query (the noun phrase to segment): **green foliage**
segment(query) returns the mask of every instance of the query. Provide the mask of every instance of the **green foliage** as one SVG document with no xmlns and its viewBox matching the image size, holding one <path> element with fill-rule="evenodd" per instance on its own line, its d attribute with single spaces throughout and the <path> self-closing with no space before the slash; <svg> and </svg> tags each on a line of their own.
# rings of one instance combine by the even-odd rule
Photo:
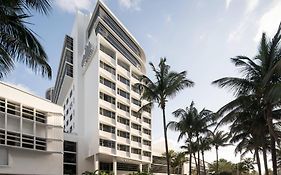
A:
<svg viewBox="0 0 281 175">
<path fill-rule="evenodd" d="M 109 173 L 105 171 L 96 170 L 93 172 L 89 171 L 85 171 L 85 172 L 81 174 L 83 175 L 111 175 L 114 173 Z"/>
<path fill-rule="evenodd" d="M 42 46 L 35 36 L 34 32 L 28 28 L 26 24 L 30 24 L 26 21 L 33 15 L 30 13 L 36 11 L 43 14 L 48 14 L 51 8 L 49 0 L 32 1 L 30 0 L 5 0 L 1 1 L 0 10 L 0 79 L 7 75 L 10 71 L 14 69 L 16 62 L 24 63 L 35 72 L 40 72 L 44 76 L 51 78 L 52 74 L 51 69 L 47 62 L 48 61 L 47 56 Z"/>
<path fill-rule="evenodd" d="M 132 173 L 128 174 L 130 175 L 152 175 L 152 173 L 146 172 L 134 172 Z"/>
</svg>

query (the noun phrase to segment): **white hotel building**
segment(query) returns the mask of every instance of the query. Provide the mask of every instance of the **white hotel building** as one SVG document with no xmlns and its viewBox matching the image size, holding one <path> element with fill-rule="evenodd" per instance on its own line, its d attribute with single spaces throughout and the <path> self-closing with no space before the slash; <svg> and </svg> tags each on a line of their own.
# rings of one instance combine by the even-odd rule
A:
<svg viewBox="0 0 281 175">
<path fill-rule="evenodd" d="M 37 175 L 41 174 L 56 175 L 63 173 L 63 108 L 44 99 L 23 91 L 13 86 L 0 82 L 0 174 L 28 174 Z"/>
<path fill-rule="evenodd" d="M 49 89 L 47 94 L 53 102 L 64 107 L 64 112 L 65 116 L 64 120 L 65 142 L 65 161 L 64 159 L 65 174 L 80 174 L 86 171 L 102 170 L 111 171 L 115 174 L 124 174 L 130 171 L 136 171 L 148 168 L 152 162 L 151 145 L 151 114 L 149 109 L 144 110 L 140 113 L 138 112 L 141 106 L 148 102 L 140 100 L 140 91 L 132 86 L 139 81 L 139 77 L 146 73 L 146 60 L 144 52 L 136 40 L 106 6 L 102 2 L 98 1 L 93 13 L 94 14 L 88 15 L 78 12 L 77 13 L 71 35 L 66 36 L 56 81 L 54 89 Z"/>
</svg>

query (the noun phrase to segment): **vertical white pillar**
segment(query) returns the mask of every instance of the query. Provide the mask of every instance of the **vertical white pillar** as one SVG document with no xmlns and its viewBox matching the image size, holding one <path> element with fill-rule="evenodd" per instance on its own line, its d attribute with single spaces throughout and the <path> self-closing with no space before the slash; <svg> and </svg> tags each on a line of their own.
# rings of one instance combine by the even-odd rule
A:
<svg viewBox="0 0 281 175">
<path fill-rule="evenodd" d="M 94 170 L 96 170 L 94 171 L 99 170 L 99 161 L 97 153 L 94 157 Z"/>
<path fill-rule="evenodd" d="M 142 172 L 142 164 L 139 164 L 139 171 Z"/>
<path fill-rule="evenodd" d="M 115 157 L 113 159 L 113 174 L 116 175 L 117 175 L 117 161 Z"/>
</svg>

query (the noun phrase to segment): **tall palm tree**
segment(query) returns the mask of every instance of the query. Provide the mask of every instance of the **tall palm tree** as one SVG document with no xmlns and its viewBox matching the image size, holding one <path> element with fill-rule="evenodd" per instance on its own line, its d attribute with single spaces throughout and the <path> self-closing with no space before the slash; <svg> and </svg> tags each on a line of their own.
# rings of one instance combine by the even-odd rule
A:
<svg viewBox="0 0 281 175">
<path fill-rule="evenodd" d="M 199 139 L 199 145 L 200 143 L 199 148 L 200 152 L 201 150 L 202 157 L 202 161 L 203 165 L 204 175 L 207 175 L 205 164 L 205 159 L 204 155 L 205 151 L 211 150 L 211 139 L 208 137 L 202 137 L 202 135 Z"/>
<path fill-rule="evenodd" d="M 48 14 L 51 8 L 50 4 L 50 0 L 39 0 L 35 1 L 29 0 L 2 0 L 0 4 L 0 79 L 7 75 L 10 71 L 14 69 L 15 62 L 23 63 L 36 72 L 41 72 L 42 76 L 46 76 L 51 79 L 51 68 L 47 62 L 47 56 L 42 46 L 35 36 L 36 36 L 32 30 L 27 27 L 27 19 L 32 16 L 31 11 L 36 11 L 43 14 Z"/>
<path fill-rule="evenodd" d="M 211 141 L 213 146 L 215 146 L 216 152 L 216 163 L 217 161 L 216 168 L 216 172 L 218 172 L 218 160 L 219 162 L 218 153 L 218 148 L 220 147 L 224 147 L 230 145 L 229 143 L 228 145 L 229 135 L 228 133 L 224 133 L 223 131 L 217 131 L 215 132 L 209 132 L 212 134 L 210 135 Z"/>
<path fill-rule="evenodd" d="M 238 67 L 239 67 L 243 76 L 242 78 L 232 77 L 228 77 L 222 78 L 213 82 L 215 84 L 219 85 L 219 87 L 227 87 L 231 89 L 234 93 L 237 98 L 235 101 L 237 102 L 237 99 L 245 98 L 256 98 L 262 106 L 263 111 L 263 115 L 266 121 L 270 136 L 270 146 L 272 158 L 273 171 L 273 175 L 277 175 L 276 148 L 276 140 L 281 136 L 276 133 L 276 129 L 274 126 L 273 111 L 280 106 L 281 88 L 281 61 L 280 57 L 281 49 L 280 45 L 281 35 L 281 23 L 275 35 L 272 40 L 268 39 L 265 33 L 263 33 L 260 44 L 258 53 L 253 59 L 243 56 L 237 56 L 236 58 L 232 58 L 233 63 Z"/>
<path fill-rule="evenodd" d="M 170 66 L 166 64 L 166 58 L 161 58 L 157 69 L 151 62 L 149 63 L 155 75 L 155 82 L 146 76 L 141 76 L 141 83 L 136 84 L 137 87 L 142 90 L 142 99 L 145 99 L 150 102 L 143 107 L 151 106 L 154 103 L 158 104 L 158 105 L 162 110 L 163 122 L 164 132 L 165 144 L 167 163 L 167 171 L 168 175 L 170 174 L 170 163 L 168 159 L 168 151 L 167 132 L 167 128 L 165 112 L 167 102 L 169 98 L 175 97 L 177 93 L 188 87 L 192 87 L 195 83 L 188 79 L 187 78 L 187 72 L 185 71 L 180 72 L 180 73 L 170 70 Z"/>
<path fill-rule="evenodd" d="M 185 109 L 180 108 L 173 112 L 173 115 L 177 118 L 179 118 L 179 121 L 172 121 L 168 123 L 168 127 L 169 127 L 174 130 L 180 132 L 179 134 L 178 141 L 184 138 L 188 140 L 185 142 L 192 143 L 196 143 L 199 147 L 200 143 L 199 144 L 200 140 L 199 138 L 200 134 L 205 134 L 209 132 L 209 128 L 215 124 L 214 120 L 215 116 L 213 112 L 209 110 L 205 109 L 204 109 L 199 112 L 194 105 L 194 104 L 193 100 L 188 108 L 187 106 Z M 197 167 L 197 173 L 201 172 L 200 171 L 200 149 L 198 148 L 197 151 L 197 160 L 198 158 Z M 194 152 L 190 150 L 189 150 L 189 152 Z"/>
</svg>

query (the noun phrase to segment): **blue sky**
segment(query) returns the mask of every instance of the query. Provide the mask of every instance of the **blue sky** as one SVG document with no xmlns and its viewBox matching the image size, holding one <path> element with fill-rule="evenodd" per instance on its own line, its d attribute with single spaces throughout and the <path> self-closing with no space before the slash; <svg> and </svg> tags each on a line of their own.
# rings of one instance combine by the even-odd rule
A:
<svg viewBox="0 0 281 175">
<path fill-rule="evenodd" d="M 193 99 L 198 109 L 207 108 L 215 111 L 224 104 L 232 99 L 232 94 L 225 90 L 215 87 L 210 83 L 214 80 L 224 76 L 234 76 L 239 74 L 230 62 L 229 58 L 239 55 L 246 55 L 250 57 L 254 56 L 257 51 L 258 42 L 262 32 L 266 31 L 270 37 L 274 34 L 281 19 L 281 1 L 277 0 L 188 0 L 105 0 L 106 4 L 135 37 L 144 49 L 148 62 L 158 63 L 160 57 L 167 57 L 167 61 L 171 68 L 178 71 L 187 70 L 189 78 L 195 82 L 195 87 L 187 89 L 182 92 L 175 98 L 168 101 L 167 114 L 168 121 L 172 120 L 171 112 L 178 108 L 188 106 Z M 7 76 L 4 81 L 17 85 L 40 96 L 44 96 L 45 90 L 54 85 L 64 36 L 70 33 L 76 9 L 82 10 L 87 13 L 94 11 L 95 0 L 54 0 L 52 13 L 48 17 L 37 14 L 30 20 L 35 25 L 29 26 L 41 37 L 40 39 L 47 52 L 49 58 L 49 62 L 53 70 L 53 79 L 49 80 L 34 73 L 18 63 L 16 70 Z M 156 107 L 153 111 L 153 138 L 157 140 L 161 139 L 163 134 L 161 129 L 162 118 L 159 111 Z M 169 139 L 176 145 L 177 133 L 169 132 Z M 148 76 L 152 76 L 150 69 L 148 67 Z"/>
</svg>

